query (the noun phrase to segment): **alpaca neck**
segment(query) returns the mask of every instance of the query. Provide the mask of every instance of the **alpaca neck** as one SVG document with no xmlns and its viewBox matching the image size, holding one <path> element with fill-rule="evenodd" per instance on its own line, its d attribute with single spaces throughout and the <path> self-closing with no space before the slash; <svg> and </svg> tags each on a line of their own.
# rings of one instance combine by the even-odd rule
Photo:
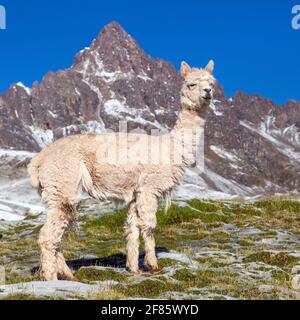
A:
<svg viewBox="0 0 300 320">
<path fill-rule="evenodd" d="M 199 115 L 196 111 L 188 109 L 184 107 L 183 107 L 179 114 L 178 119 L 173 130 L 188 129 L 199 129 L 204 128 L 205 123 L 205 119 L 200 116 Z"/>
<path fill-rule="evenodd" d="M 174 137 L 175 149 L 176 155 L 181 157 L 186 167 L 191 166 L 195 166 L 197 161 L 198 153 L 203 151 L 203 141 L 204 133 L 205 119 L 200 116 L 197 112 L 189 108 L 182 104 L 182 109 L 179 114 L 178 119 L 175 126 L 170 134 Z"/>
</svg>

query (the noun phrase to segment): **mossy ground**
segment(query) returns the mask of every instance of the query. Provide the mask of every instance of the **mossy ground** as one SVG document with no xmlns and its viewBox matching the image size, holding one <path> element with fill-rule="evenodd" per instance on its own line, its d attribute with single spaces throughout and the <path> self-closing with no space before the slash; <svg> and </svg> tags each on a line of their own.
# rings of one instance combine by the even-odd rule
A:
<svg viewBox="0 0 300 320">
<path fill-rule="evenodd" d="M 175 260 L 179 257 L 171 256 L 158 258 L 162 273 L 152 277 L 146 273 L 136 277 L 125 271 L 124 266 L 90 267 L 81 268 L 74 273 L 81 282 L 88 283 L 109 280 L 117 282 L 114 287 L 99 292 L 94 299 L 124 299 L 132 297 L 157 298 L 192 298 L 225 299 L 229 298 L 246 299 L 299 299 L 299 292 L 291 287 L 291 280 L 295 272 L 295 267 L 300 266 L 300 203 L 294 200 L 277 198 L 273 198 L 252 202 L 203 201 L 197 200 L 188 201 L 184 206 L 173 204 L 167 214 L 160 210 L 157 215 L 158 225 L 156 233 L 157 246 L 171 252 L 175 252 L 188 259 L 191 263 Z M 118 210 L 100 217 L 85 206 L 82 210 L 76 227 L 67 232 L 63 241 L 64 254 L 67 259 L 77 259 L 83 255 L 92 255 L 102 259 L 118 254 L 125 254 L 125 242 L 123 226 L 126 219 L 126 210 Z M 6 284 L 32 281 L 38 279 L 38 275 L 31 275 L 30 269 L 39 263 L 39 252 L 37 244 L 37 238 L 40 228 L 39 219 L 29 215 L 23 222 L 12 226 L 1 232 L 0 247 L 0 265 L 6 266 Z"/>
<path fill-rule="evenodd" d="M 97 281 L 104 281 L 109 280 L 113 281 L 122 282 L 129 281 L 130 278 L 132 278 L 132 275 L 119 272 L 115 271 L 114 270 L 109 268 L 105 269 L 100 269 L 93 267 L 84 267 L 86 268 L 81 268 L 75 272 L 75 276 L 83 282 L 91 283 Z"/>
</svg>

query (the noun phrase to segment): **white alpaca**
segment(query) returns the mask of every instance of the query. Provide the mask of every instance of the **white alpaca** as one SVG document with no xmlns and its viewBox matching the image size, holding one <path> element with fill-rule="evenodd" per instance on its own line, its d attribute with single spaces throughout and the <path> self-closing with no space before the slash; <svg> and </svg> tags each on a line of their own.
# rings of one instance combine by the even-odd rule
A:
<svg viewBox="0 0 300 320">
<path fill-rule="evenodd" d="M 181 73 L 184 78 L 181 94 L 182 109 L 175 127 L 170 133 L 160 137 L 153 137 L 143 134 L 107 133 L 100 135 L 81 135 L 66 137 L 55 142 L 47 147 L 34 157 L 29 166 L 32 185 L 40 189 L 42 197 L 48 211 L 47 220 L 40 233 L 39 240 L 41 251 L 41 277 L 46 280 L 66 279 L 71 280 L 75 278 L 65 261 L 60 245 L 65 230 L 76 217 L 76 208 L 80 199 L 82 192 L 87 192 L 91 197 L 101 200 L 124 201 L 128 206 L 128 216 L 126 225 L 127 247 L 127 268 L 134 273 L 138 273 L 139 237 L 141 233 L 145 244 L 145 264 L 153 274 L 159 270 L 155 253 L 154 230 L 156 226 L 156 214 L 159 197 L 169 198 L 171 191 L 178 185 L 186 167 L 196 161 L 194 152 L 188 153 L 183 151 L 182 139 L 177 139 L 185 129 L 191 130 L 204 128 L 206 110 L 211 102 L 215 80 L 212 74 L 214 65 L 211 60 L 204 69 L 191 68 L 183 61 L 181 68 Z M 167 160 L 158 154 L 167 139 L 172 147 Z M 152 158 L 150 162 L 137 158 L 136 145 L 143 146 L 142 154 L 147 158 Z M 197 145 L 199 137 L 195 136 L 189 143 L 191 147 Z"/>
</svg>

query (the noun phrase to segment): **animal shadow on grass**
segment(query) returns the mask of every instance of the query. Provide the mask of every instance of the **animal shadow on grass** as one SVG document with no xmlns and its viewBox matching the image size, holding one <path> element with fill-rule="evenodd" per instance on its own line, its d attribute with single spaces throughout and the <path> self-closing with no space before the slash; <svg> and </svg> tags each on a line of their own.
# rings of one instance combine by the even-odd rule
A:
<svg viewBox="0 0 300 320">
<path fill-rule="evenodd" d="M 107 257 L 99 258 L 83 258 L 74 260 L 70 260 L 66 261 L 67 264 L 71 269 L 76 270 L 80 269 L 82 267 L 97 266 L 117 268 L 125 268 L 126 266 L 126 255 L 122 254 L 116 254 Z M 143 251 L 139 256 L 139 265 L 143 270 L 147 271 L 147 267 L 144 264 L 144 260 L 145 254 Z M 156 251 L 156 254 L 161 253 L 168 253 L 169 251 L 168 249 L 160 247 L 157 247 L 155 251 Z M 37 273 L 40 269 L 40 266 L 34 266 L 31 270 L 31 274 L 33 275 Z"/>
</svg>

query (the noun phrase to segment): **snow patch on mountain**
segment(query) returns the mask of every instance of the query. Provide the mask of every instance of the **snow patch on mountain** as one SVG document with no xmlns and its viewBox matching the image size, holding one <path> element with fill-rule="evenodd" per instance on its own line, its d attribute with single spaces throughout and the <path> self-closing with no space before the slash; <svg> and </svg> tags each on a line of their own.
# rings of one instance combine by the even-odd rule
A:
<svg viewBox="0 0 300 320">
<path fill-rule="evenodd" d="M 15 85 L 24 89 L 28 95 L 31 95 L 31 89 L 25 86 L 22 82 L 19 82 Z"/>
<path fill-rule="evenodd" d="M 50 110 L 47 110 L 47 111 L 50 115 L 51 117 L 56 118 L 59 116 Z"/>
<path fill-rule="evenodd" d="M 300 145 L 300 132 L 296 125 L 294 124 L 290 126 L 283 128 L 277 128 L 275 124 L 277 119 L 273 116 L 267 116 L 265 121 L 262 125 L 263 128 L 265 125 L 265 131 L 267 132 L 276 138 L 288 143 L 297 148 L 298 147 L 299 149 Z"/>
<path fill-rule="evenodd" d="M 38 144 L 41 148 L 43 148 L 49 144 L 53 142 L 53 138 L 54 138 L 52 130 L 47 130 L 40 128 L 32 126 L 27 127 L 30 129 L 31 133 L 31 134 L 34 139 Z"/>
<path fill-rule="evenodd" d="M 135 110 L 131 111 L 129 107 L 122 104 L 119 100 L 115 99 L 110 99 L 112 100 L 108 100 L 104 105 L 104 109 L 106 113 L 117 118 L 119 118 L 121 113 L 129 114 L 133 112 L 135 112 Z"/>
<path fill-rule="evenodd" d="M 224 113 L 219 110 L 218 109 L 217 105 L 216 104 L 221 102 L 217 100 L 214 100 L 210 105 L 210 107 L 213 111 L 215 115 L 219 117 L 224 115 Z"/>
<path fill-rule="evenodd" d="M 143 73 L 137 76 L 138 78 L 143 80 L 146 81 L 152 81 L 154 80 L 149 77 L 143 72 Z"/>
<path fill-rule="evenodd" d="M 296 151 L 295 147 L 292 146 L 280 141 L 277 137 L 272 136 L 273 132 L 274 131 L 270 130 L 270 126 L 268 123 L 269 119 L 268 117 L 267 122 L 263 122 L 259 125 L 261 126 L 256 126 L 248 121 L 240 121 L 240 125 L 241 125 L 250 130 L 258 134 L 273 144 L 279 152 L 285 156 L 290 157 L 288 158 L 292 161 L 300 164 L 300 152 Z"/>
<path fill-rule="evenodd" d="M 237 156 L 230 152 L 222 148 L 217 146 L 212 145 L 211 144 L 210 149 L 222 158 L 231 162 L 233 162 L 235 163 L 240 161 L 241 159 L 240 160 Z"/>
<path fill-rule="evenodd" d="M 255 195 L 255 194 L 258 190 L 257 191 L 255 187 L 253 188 L 247 187 L 243 185 L 238 184 L 237 182 L 231 179 L 227 179 L 206 167 L 203 175 L 208 184 L 213 190 L 217 190 L 223 192 L 227 194 L 239 196 L 248 196 Z"/>
<path fill-rule="evenodd" d="M 74 133 L 80 132 L 82 134 L 86 134 L 91 133 L 100 134 L 106 131 L 105 125 L 102 120 L 103 119 L 99 119 L 99 121 L 88 121 L 87 123 L 76 125 L 72 125 L 62 128 L 62 135 L 64 136 L 68 136 Z"/>
</svg>

